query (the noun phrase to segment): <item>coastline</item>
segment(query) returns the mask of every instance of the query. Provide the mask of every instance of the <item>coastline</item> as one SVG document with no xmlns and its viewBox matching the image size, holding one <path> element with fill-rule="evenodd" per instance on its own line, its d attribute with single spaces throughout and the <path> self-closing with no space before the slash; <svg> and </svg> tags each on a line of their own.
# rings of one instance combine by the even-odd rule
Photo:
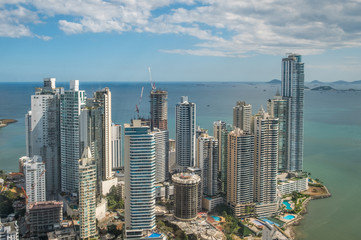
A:
<svg viewBox="0 0 361 240">
<path fill-rule="evenodd" d="M 19 122 L 17 120 L 13 119 L 0 119 L 0 128 L 8 126 L 8 124 Z"/>
<path fill-rule="evenodd" d="M 332 195 L 329 191 L 327 187 L 324 184 L 322 187 L 325 191 L 327 193 L 311 195 L 303 202 L 302 206 L 302 210 L 293 221 L 287 222 L 285 228 L 285 232 L 290 238 L 291 239 L 296 239 L 296 232 L 294 227 L 300 225 L 300 223 L 304 217 L 304 215 L 308 213 L 307 207 L 309 202 L 312 200 L 317 200 L 331 197 Z M 311 193 L 307 190 L 307 191 L 302 192 L 303 194 L 307 194 Z"/>
</svg>

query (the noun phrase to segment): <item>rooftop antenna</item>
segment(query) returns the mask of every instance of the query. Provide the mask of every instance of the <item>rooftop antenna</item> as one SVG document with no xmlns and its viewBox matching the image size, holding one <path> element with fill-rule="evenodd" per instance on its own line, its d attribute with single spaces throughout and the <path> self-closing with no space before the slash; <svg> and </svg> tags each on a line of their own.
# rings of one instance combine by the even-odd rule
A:
<svg viewBox="0 0 361 240">
<path fill-rule="evenodd" d="M 150 82 L 152 90 L 152 91 L 156 89 L 156 87 L 155 82 L 152 81 L 151 70 L 150 66 L 149 68 L 148 66 L 149 78 Z"/>
</svg>

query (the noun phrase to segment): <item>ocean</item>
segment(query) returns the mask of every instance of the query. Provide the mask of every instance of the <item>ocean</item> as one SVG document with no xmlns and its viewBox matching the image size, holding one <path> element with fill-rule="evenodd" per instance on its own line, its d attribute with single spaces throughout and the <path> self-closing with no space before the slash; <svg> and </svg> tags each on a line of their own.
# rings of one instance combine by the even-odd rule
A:
<svg viewBox="0 0 361 240">
<path fill-rule="evenodd" d="M 304 134 L 304 170 L 312 173 L 313 177 L 321 179 L 329 189 L 332 194 L 332 198 L 311 201 L 308 207 L 308 211 L 300 225 L 296 227 L 297 239 L 305 240 L 334 239 L 359 239 L 359 218 L 361 211 L 359 201 L 361 194 L 361 92 L 355 91 L 336 91 L 322 92 L 305 90 L 305 96 L 304 115 L 305 119 Z M 268 99 L 272 98 L 281 85 L 273 84 L 237 83 L 163 83 L 157 83 L 157 88 L 168 90 L 168 117 L 170 137 L 174 139 L 175 131 L 175 106 L 182 96 L 189 96 L 189 100 L 197 104 L 197 124 L 206 129 L 213 135 L 212 125 L 214 121 L 221 120 L 232 124 L 232 108 L 237 101 L 243 100 L 252 105 L 254 114 L 262 106 L 266 109 Z M 25 155 L 25 135 L 24 116 L 30 107 L 30 97 L 34 92 L 34 88 L 43 85 L 40 81 L 35 83 L 0 83 L 0 119 L 5 118 L 15 119 L 19 121 L 0 130 L 0 169 L 8 171 L 18 171 L 18 158 Z M 84 83 L 80 82 L 80 89 L 85 89 L 89 97 L 94 91 L 108 86 L 112 93 L 112 114 L 113 122 L 120 124 L 127 123 L 136 116 L 135 107 L 139 100 L 141 89 L 144 85 L 144 92 L 140 108 L 140 115 L 145 117 L 149 116 L 149 94 L 151 87 L 149 83 Z M 57 83 L 57 86 L 63 86 L 68 90 L 68 83 Z"/>
</svg>

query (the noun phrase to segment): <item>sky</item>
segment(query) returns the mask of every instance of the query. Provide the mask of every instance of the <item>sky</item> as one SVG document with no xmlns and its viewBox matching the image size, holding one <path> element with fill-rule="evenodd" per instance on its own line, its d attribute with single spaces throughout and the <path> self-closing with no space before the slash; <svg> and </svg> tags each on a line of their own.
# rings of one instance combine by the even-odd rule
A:
<svg viewBox="0 0 361 240">
<path fill-rule="evenodd" d="M 281 60 L 288 53 L 302 54 L 305 65 L 305 80 L 335 81 L 340 80 L 350 81 L 361 80 L 361 0 L 245 0 L 60 0 L 0 0 L 0 82 L 33 82 L 40 81 L 45 77 L 56 77 L 58 81 L 68 81 L 72 79 L 83 81 L 123 81 L 130 82 L 149 81 L 148 66 L 151 67 L 153 81 L 222 81 L 263 82 L 280 78 Z"/>
</svg>

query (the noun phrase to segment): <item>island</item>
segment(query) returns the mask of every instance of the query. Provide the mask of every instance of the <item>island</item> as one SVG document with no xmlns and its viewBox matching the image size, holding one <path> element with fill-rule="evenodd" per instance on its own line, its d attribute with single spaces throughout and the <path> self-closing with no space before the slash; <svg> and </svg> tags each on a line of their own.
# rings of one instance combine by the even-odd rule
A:
<svg viewBox="0 0 361 240">
<path fill-rule="evenodd" d="M 9 124 L 17 122 L 17 120 L 13 119 L 0 119 L 0 128 L 5 127 Z"/>
</svg>

